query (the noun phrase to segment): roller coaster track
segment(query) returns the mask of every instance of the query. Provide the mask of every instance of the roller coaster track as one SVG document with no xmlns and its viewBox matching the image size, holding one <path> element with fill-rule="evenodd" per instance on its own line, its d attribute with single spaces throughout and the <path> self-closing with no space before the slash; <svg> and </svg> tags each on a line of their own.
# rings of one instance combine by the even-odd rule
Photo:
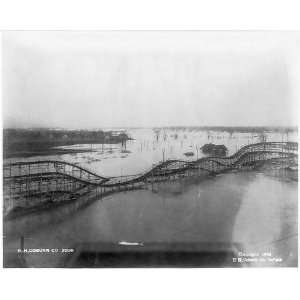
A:
<svg viewBox="0 0 300 300">
<path fill-rule="evenodd" d="M 193 161 L 175 160 L 167 160 L 158 164 L 150 169 L 140 174 L 115 177 L 104 177 L 79 166 L 68 162 L 47 160 L 45 161 L 21 162 L 12 163 L 3 165 L 4 199 L 29 198 L 35 195 L 45 194 L 49 194 L 53 195 L 59 193 L 75 194 L 85 193 L 94 189 L 100 190 L 100 194 L 113 191 L 128 190 L 143 186 L 151 183 L 160 182 L 177 179 L 182 177 L 195 176 L 203 174 L 215 174 L 225 172 L 234 169 L 243 170 L 263 162 L 270 160 L 292 160 L 297 164 L 298 154 L 298 143 L 286 142 L 267 142 L 263 143 L 258 143 L 245 146 L 231 156 L 225 157 L 204 157 Z"/>
</svg>

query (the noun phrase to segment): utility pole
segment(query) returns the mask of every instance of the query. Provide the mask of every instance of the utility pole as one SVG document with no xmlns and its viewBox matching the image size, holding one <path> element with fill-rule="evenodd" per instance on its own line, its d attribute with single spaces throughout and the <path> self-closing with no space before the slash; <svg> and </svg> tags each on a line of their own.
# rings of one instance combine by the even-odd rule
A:
<svg viewBox="0 0 300 300">
<path fill-rule="evenodd" d="M 197 159 L 198 161 L 198 152 L 199 150 L 198 145 L 196 145 Z"/>
</svg>

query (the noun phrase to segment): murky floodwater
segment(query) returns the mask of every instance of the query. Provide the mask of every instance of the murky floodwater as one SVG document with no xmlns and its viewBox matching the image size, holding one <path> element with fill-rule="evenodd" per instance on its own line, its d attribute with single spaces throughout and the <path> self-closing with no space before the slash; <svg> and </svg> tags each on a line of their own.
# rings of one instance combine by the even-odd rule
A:
<svg viewBox="0 0 300 300">
<path fill-rule="evenodd" d="M 194 182 L 175 183 L 159 186 L 155 193 L 150 190 L 114 194 L 101 200 L 97 200 L 88 206 L 66 217 L 64 221 L 35 230 L 25 235 L 25 248 L 57 248 L 76 247 L 79 243 L 112 242 L 185 242 L 189 243 L 210 242 L 241 243 L 244 253 L 258 252 L 262 253 L 266 252 L 271 253 L 272 257 L 281 257 L 282 262 L 267 264 L 277 266 L 289 266 L 297 264 L 297 183 L 282 181 L 256 173 L 234 173 Z M 26 261 L 29 266 L 56 266 L 62 259 L 62 255 L 48 254 L 26 254 Z M 6 251 L 15 251 L 21 245 L 18 237 L 5 243 Z M 262 264 L 252 262 L 253 266 Z M 50 213 L 55 215 L 55 210 Z"/>
<path fill-rule="evenodd" d="M 240 243 L 244 253 L 268 253 L 274 258 L 281 258 L 282 262 L 270 262 L 266 265 L 283 266 L 296 266 L 297 259 L 297 182 L 283 181 L 257 173 L 240 173 L 224 174 L 214 178 L 161 184 L 153 189 L 119 193 L 94 201 L 89 205 L 78 210 L 73 207 L 47 211 L 48 226 L 30 225 L 31 216 L 18 229 L 18 236 L 12 237 L 6 236 L 4 242 L 4 252 L 15 253 L 20 246 L 20 236 L 25 235 L 25 248 L 61 248 L 76 247 L 79 243 L 88 242 L 92 243 L 99 242 L 184 242 L 188 243 L 211 242 Z M 134 140 L 128 142 L 125 148 L 118 145 L 81 145 L 72 147 L 91 147 L 93 152 L 81 153 L 70 155 L 34 157 L 25 160 L 50 159 L 60 159 L 79 164 L 105 176 L 113 176 L 140 173 L 163 159 L 179 158 L 194 159 L 202 155 L 198 149 L 207 142 L 227 145 L 230 155 L 243 145 L 260 141 L 260 136 L 247 134 L 210 133 L 195 131 L 177 131 L 169 130 L 161 131 L 159 136 L 151 129 L 137 129 L 129 131 Z M 57 266 L 63 258 L 61 254 L 44 254 L 25 254 L 27 266 Z M 296 135 L 283 136 L 276 134 L 268 134 L 267 141 L 296 140 Z M 194 157 L 188 158 L 183 155 L 187 151 L 194 151 Z M 265 264 L 253 262 L 252 266 Z M 9 226 L 14 227 L 13 221 Z"/>
<path fill-rule="evenodd" d="M 103 144 L 79 145 L 67 146 L 62 148 L 82 149 L 86 149 L 90 151 L 84 153 L 42 156 L 36 156 L 28 158 L 19 157 L 5 160 L 5 162 L 18 161 L 51 160 L 61 160 L 77 164 L 103 176 L 112 176 L 129 175 L 142 173 L 161 161 L 169 159 L 177 159 L 194 160 L 203 156 L 200 147 L 207 143 L 224 144 L 228 149 L 228 156 L 236 152 L 236 151 L 247 144 L 260 142 L 263 137 L 256 133 L 241 133 L 215 132 L 195 130 L 184 130 L 164 129 L 157 132 L 152 129 L 129 129 L 127 131 L 133 140 L 127 142 L 125 147 L 120 144 L 116 145 Z M 297 132 L 292 132 L 287 135 L 269 132 L 266 136 L 267 141 L 297 141 Z M 195 156 L 184 156 L 185 152 L 193 152 Z"/>
</svg>

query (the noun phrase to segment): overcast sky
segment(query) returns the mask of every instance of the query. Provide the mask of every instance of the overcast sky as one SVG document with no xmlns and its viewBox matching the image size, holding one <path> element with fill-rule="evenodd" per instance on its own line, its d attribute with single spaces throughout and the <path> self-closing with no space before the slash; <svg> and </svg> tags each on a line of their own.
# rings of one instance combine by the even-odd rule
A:
<svg viewBox="0 0 300 300">
<path fill-rule="evenodd" d="M 3 64 L 3 118 L 5 127 L 18 127 L 35 126 L 81 128 L 148 126 L 202 126 L 223 125 L 227 126 L 270 125 L 297 125 L 296 103 L 299 96 L 299 33 L 268 32 L 123 32 L 25 32 L 4 32 L 2 44 Z"/>
</svg>

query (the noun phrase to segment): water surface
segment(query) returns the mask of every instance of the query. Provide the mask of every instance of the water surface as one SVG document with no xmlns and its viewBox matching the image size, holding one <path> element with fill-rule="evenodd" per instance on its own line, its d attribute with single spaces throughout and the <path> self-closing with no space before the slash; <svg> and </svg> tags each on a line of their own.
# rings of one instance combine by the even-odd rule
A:
<svg viewBox="0 0 300 300">
<path fill-rule="evenodd" d="M 57 248 L 76 247 L 79 243 L 111 242 L 117 243 L 122 242 L 138 243 L 149 242 L 182 242 L 186 243 L 209 242 L 241 243 L 244 252 L 268 252 L 274 257 L 283 258 L 281 263 L 270 263 L 275 266 L 288 266 L 295 265 L 297 261 L 297 182 L 283 181 L 257 173 L 242 173 L 224 174 L 213 178 L 163 184 L 154 187 L 154 191 L 146 190 L 118 193 L 95 201 L 88 206 L 66 216 L 64 221 L 52 224 L 27 232 L 25 238 L 25 248 Z M 53 266 L 58 265 L 63 256 L 52 254 L 26 254 L 26 260 L 29 266 Z M 6 251 L 16 251 L 20 244 L 19 237 L 11 240 L 7 238 L 5 246 Z M 55 211 L 51 211 L 54 220 Z"/>
</svg>

